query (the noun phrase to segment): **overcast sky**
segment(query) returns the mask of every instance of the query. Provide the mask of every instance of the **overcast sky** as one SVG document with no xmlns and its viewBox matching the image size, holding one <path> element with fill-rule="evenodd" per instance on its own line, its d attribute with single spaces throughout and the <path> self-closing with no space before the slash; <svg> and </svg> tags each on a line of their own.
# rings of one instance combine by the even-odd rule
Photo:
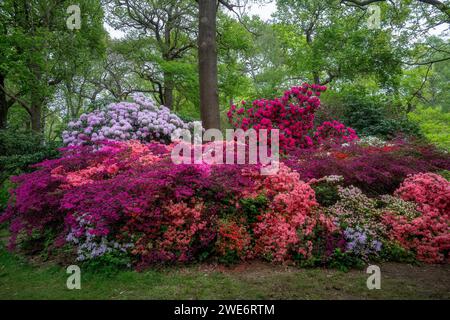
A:
<svg viewBox="0 0 450 320">
<path fill-rule="evenodd" d="M 260 5 L 254 4 L 248 7 L 247 13 L 251 15 L 258 15 L 262 20 L 266 21 L 270 19 L 272 14 L 276 9 L 276 1 L 272 1 L 264 5 Z M 446 37 L 450 36 L 449 35 L 448 24 L 443 24 L 436 28 L 431 30 L 430 33 L 433 34 L 438 35 L 445 31 L 447 32 Z M 105 24 L 106 31 L 108 31 L 112 38 L 119 38 L 123 36 L 123 32 L 116 30 L 109 26 L 110 25 Z"/>
<path fill-rule="evenodd" d="M 269 19 L 270 19 L 271 15 L 276 9 L 276 2 L 274 1 L 264 5 L 258 5 L 254 4 L 251 6 L 249 6 L 247 13 L 251 15 L 258 15 L 261 19 L 265 21 Z M 105 29 L 108 31 L 112 38 L 119 38 L 123 36 L 123 32 L 116 30 L 115 30 L 110 26 L 105 23 Z"/>
</svg>

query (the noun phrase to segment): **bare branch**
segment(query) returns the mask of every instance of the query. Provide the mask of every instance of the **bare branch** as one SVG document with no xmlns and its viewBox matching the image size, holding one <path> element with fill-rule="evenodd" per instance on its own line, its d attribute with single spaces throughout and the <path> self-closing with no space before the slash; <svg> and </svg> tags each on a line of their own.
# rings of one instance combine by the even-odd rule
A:
<svg viewBox="0 0 450 320">
<path fill-rule="evenodd" d="M 428 4 L 436 8 L 443 13 L 447 15 L 448 18 L 450 18 L 450 7 L 444 3 L 440 1 L 436 0 L 415 0 L 422 3 Z M 386 2 L 386 0 L 341 0 L 341 3 L 347 4 L 350 3 L 357 5 L 355 6 L 363 7 L 369 5 L 373 3 L 382 2 Z"/>
</svg>

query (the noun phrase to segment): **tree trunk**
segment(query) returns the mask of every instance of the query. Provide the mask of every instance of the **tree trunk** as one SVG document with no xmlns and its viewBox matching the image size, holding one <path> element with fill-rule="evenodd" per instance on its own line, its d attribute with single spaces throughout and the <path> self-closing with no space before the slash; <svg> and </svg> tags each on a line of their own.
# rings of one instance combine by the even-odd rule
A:
<svg viewBox="0 0 450 320">
<path fill-rule="evenodd" d="M 41 134 L 43 130 L 42 121 L 42 111 L 43 99 L 41 98 L 41 94 L 38 87 L 33 87 L 31 90 L 31 103 L 29 109 L 31 123 L 31 127 L 32 131 L 38 134 Z"/>
<path fill-rule="evenodd" d="M 36 83 L 32 85 L 31 92 L 31 104 L 29 109 L 31 121 L 31 127 L 32 131 L 38 134 L 42 134 L 42 125 L 41 121 L 42 115 L 42 106 L 43 102 L 42 93 L 42 88 L 39 87 L 39 85 L 42 81 L 42 75 L 40 66 L 34 61 L 30 61 L 30 69 L 33 73 Z"/>
<path fill-rule="evenodd" d="M 0 129 L 5 129 L 7 124 L 8 105 L 6 98 L 6 94 L 1 88 L 5 88 L 5 79 L 4 75 L 0 74 L 0 86 L 1 84 L 0 92 Z"/>
<path fill-rule="evenodd" d="M 199 67 L 200 106 L 201 117 L 203 126 L 206 129 L 214 128 L 220 130 L 220 119 L 218 95 L 217 66 L 216 24 L 217 0 L 199 0 L 199 26 L 198 45 Z"/>
<path fill-rule="evenodd" d="M 41 118 L 42 109 L 40 104 L 33 104 L 31 107 L 30 112 L 31 110 L 31 128 L 34 132 L 39 134 L 42 133 Z"/>
<path fill-rule="evenodd" d="M 172 109 L 173 105 L 173 88 L 172 77 L 168 73 L 164 73 L 164 93 L 163 100 L 164 98 L 164 103 L 163 103 L 167 108 Z"/>
</svg>

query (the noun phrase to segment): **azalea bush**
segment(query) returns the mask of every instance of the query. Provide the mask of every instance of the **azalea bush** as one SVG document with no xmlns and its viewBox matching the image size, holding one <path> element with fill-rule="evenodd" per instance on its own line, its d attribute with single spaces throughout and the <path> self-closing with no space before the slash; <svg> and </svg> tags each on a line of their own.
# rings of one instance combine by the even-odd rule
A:
<svg viewBox="0 0 450 320">
<path fill-rule="evenodd" d="M 251 241 L 252 241 L 250 233 L 245 223 L 241 223 L 231 220 L 224 220 L 219 220 L 217 239 L 216 246 L 216 250 L 221 262 L 230 263 L 246 259 L 251 253 Z"/>
<path fill-rule="evenodd" d="M 164 106 L 158 106 L 151 100 L 140 94 L 135 94 L 133 102 L 122 102 L 109 104 L 105 110 L 100 109 L 90 113 L 81 115 L 79 119 L 68 124 L 68 129 L 63 132 L 63 138 L 64 144 L 72 146 L 103 140 L 112 140 L 125 141 L 129 140 L 152 141 L 156 141 L 162 143 L 170 143 L 171 139 L 171 134 L 178 129 L 193 129 L 195 122 L 185 122 L 181 118 Z"/>
<path fill-rule="evenodd" d="M 317 230 L 321 229 L 326 233 L 331 233 L 336 229 L 331 219 L 318 210 L 318 204 L 315 198 L 314 190 L 306 183 L 301 180 L 299 174 L 282 164 L 277 175 L 263 177 L 254 175 L 258 188 L 267 196 L 271 203 L 267 211 L 257 217 L 254 230 L 256 242 L 255 253 L 271 261 L 282 261 L 294 259 L 307 260 L 312 257 L 314 239 L 318 240 Z"/>
<path fill-rule="evenodd" d="M 73 249 L 74 260 L 85 262 L 106 257 L 127 255 L 138 269 L 155 263 L 184 262 L 203 259 L 211 255 L 241 259 L 262 257 L 279 262 L 294 259 L 298 254 L 304 259 L 311 257 L 315 230 L 319 227 L 331 233 L 334 229 L 332 221 L 316 210 L 318 206 L 312 187 L 301 181 L 298 174 L 282 164 L 279 174 L 271 176 L 261 176 L 258 165 L 175 165 L 170 158 L 170 147 L 155 143 L 145 145 L 136 141 L 126 142 L 104 142 L 100 145 L 67 147 L 60 159 L 48 160 L 36 165 L 36 171 L 12 179 L 17 186 L 13 191 L 10 203 L 6 211 L 1 217 L 1 222 L 9 222 L 11 234 L 10 249 L 23 247 L 31 239 L 50 244 L 48 248 L 41 247 L 36 249 L 54 252 L 65 246 Z M 288 238 L 272 238 L 274 233 Z"/>
<path fill-rule="evenodd" d="M 423 172 L 436 172 L 450 169 L 450 158 L 448 154 L 437 149 L 433 146 L 405 140 L 396 140 L 388 144 L 373 146 L 359 143 L 339 145 L 308 150 L 291 150 L 284 159 L 284 163 L 301 174 L 304 180 L 317 179 L 327 176 L 338 175 L 343 177 L 345 186 L 354 185 L 369 194 L 374 195 L 392 194 L 398 188 L 400 184 L 408 175 Z"/>
<path fill-rule="evenodd" d="M 400 247 L 426 262 L 444 262 L 448 254 L 448 232 L 449 181 L 433 173 L 421 174 L 407 178 L 394 194 L 372 199 L 354 186 L 344 187 L 345 177 L 335 175 L 305 180 L 299 172 L 282 163 L 275 175 L 261 175 L 260 165 L 174 164 L 170 157 L 173 146 L 154 143 L 105 141 L 96 144 L 67 147 L 61 151 L 62 157 L 37 164 L 34 171 L 11 179 L 15 185 L 7 210 L 1 215 L 0 223 L 8 223 L 11 235 L 9 249 L 34 254 L 38 252 L 56 256 L 62 252 L 71 260 L 90 265 L 102 265 L 133 266 L 139 270 L 160 263 L 184 263 L 214 259 L 220 262 L 230 263 L 251 259 L 263 259 L 276 263 L 290 263 L 310 266 L 317 265 L 329 265 L 344 268 L 391 255 L 391 247 Z M 337 189 L 331 202 L 321 194 L 323 205 L 318 201 L 316 189 L 325 185 Z"/>
<path fill-rule="evenodd" d="M 53 244 L 57 247 L 69 242 L 76 248 L 78 261 L 99 257 L 107 253 L 126 251 L 135 256 L 138 264 L 172 261 L 191 261 L 199 251 L 210 245 L 216 236 L 214 228 L 222 201 L 236 202 L 242 193 L 232 193 L 232 189 L 224 189 L 223 176 L 231 174 L 225 187 L 233 183 L 236 191 L 246 189 L 247 179 L 239 177 L 240 169 L 233 173 L 232 165 L 225 170 L 204 165 L 174 165 L 170 158 L 170 148 L 156 143 L 145 145 L 134 141 L 128 143 L 106 142 L 101 146 L 80 146 L 67 148 L 62 158 L 43 162 L 37 165 L 37 171 L 12 179 L 19 186 L 13 191 L 12 203 L 2 217 L 2 221 L 9 220 L 11 228 L 11 249 L 15 246 L 16 240 L 24 234 L 38 234 L 42 236 L 50 229 L 57 235 Z"/>
<path fill-rule="evenodd" d="M 367 261 L 371 256 L 376 255 L 382 250 L 382 241 L 385 227 L 381 222 L 381 218 L 379 212 L 376 207 L 376 201 L 363 194 L 361 190 L 352 186 L 346 188 L 340 187 L 338 192 L 339 196 L 339 201 L 335 203 L 332 207 L 328 208 L 328 212 L 334 217 L 337 224 L 343 231 L 346 242 L 346 251 Z"/>
<path fill-rule="evenodd" d="M 399 214 L 399 210 L 386 210 L 384 217 L 385 222 L 389 229 L 389 234 L 390 238 L 396 241 L 404 248 L 409 250 L 413 250 L 417 256 L 418 260 L 433 263 L 445 262 L 449 260 L 450 246 L 450 235 L 449 231 L 450 221 L 450 182 L 438 175 L 431 173 L 420 173 L 407 178 L 395 193 L 402 199 L 406 201 L 413 201 L 417 206 L 417 210 L 419 214 L 411 216 Z"/>
</svg>

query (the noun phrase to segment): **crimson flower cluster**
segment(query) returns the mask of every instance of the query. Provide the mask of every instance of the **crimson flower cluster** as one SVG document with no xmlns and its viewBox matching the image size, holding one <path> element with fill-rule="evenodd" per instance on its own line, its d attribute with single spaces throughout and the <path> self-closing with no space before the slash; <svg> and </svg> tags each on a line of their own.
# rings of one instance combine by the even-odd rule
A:
<svg viewBox="0 0 450 320">
<path fill-rule="evenodd" d="M 284 92 L 283 96 L 272 100 L 264 99 L 258 99 L 253 102 L 251 107 L 246 108 L 246 102 L 242 101 L 240 108 L 233 104 L 227 114 L 230 124 L 235 128 L 239 128 L 245 130 L 252 128 L 257 131 L 264 129 L 270 130 L 275 129 L 280 129 L 280 150 L 286 151 L 296 148 L 310 148 L 323 142 L 333 139 L 337 142 L 344 141 L 349 142 L 358 138 L 354 130 L 346 127 L 337 121 L 328 122 L 319 127 L 317 131 L 313 132 L 315 113 L 320 106 L 320 96 L 322 92 L 326 91 L 326 86 L 304 83 L 301 86 L 292 88 Z"/>
</svg>

